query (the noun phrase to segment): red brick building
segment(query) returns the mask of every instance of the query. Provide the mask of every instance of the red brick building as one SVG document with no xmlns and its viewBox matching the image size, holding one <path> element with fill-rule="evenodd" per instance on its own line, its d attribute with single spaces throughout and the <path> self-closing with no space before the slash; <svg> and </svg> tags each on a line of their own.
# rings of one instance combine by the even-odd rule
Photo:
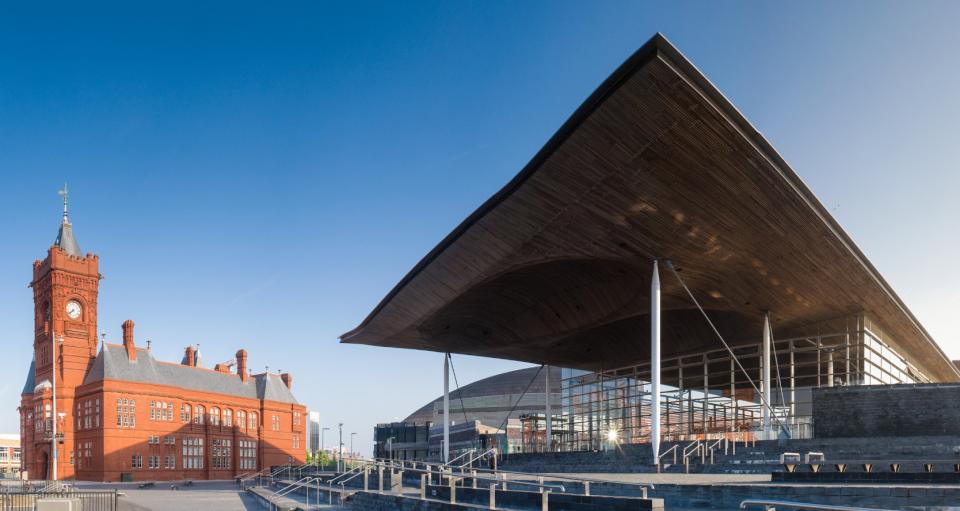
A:
<svg viewBox="0 0 960 511">
<path fill-rule="evenodd" d="M 53 477 L 52 435 L 54 418 L 57 422 L 57 478 L 101 481 L 201 479 L 229 479 L 270 466 L 305 461 L 306 409 L 297 403 L 291 391 L 292 379 L 289 374 L 249 374 L 246 350 L 236 352 L 235 372 L 222 363 L 210 369 L 200 367 L 197 349 L 188 347 L 180 364 L 155 360 L 149 348 L 136 346 L 133 321 L 123 322 L 123 344 L 97 343 L 98 286 L 101 278 L 98 255 L 81 253 L 68 219 L 65 199 L 64 214 L 57 239 L 44 260 L 34 262 L 32 284 L 35 307 L 34 357 L 22 393 L 20 412 L 21 422 L 22 466 L 30 478 L 40 479 Z M 52 389 L 56 387 L 56 407 L 54 411 Z"/>
</svg>

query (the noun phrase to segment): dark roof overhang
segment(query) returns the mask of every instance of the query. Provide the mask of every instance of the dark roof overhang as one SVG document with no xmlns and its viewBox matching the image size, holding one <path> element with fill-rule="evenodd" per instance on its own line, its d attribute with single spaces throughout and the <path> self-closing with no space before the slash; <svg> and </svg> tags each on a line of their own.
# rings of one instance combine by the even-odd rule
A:
<svg viewBox="0 0 960 511">
<path fill-rule="evenodd" d="M 900 353 L 935 380 L 956 381 L 960 374 L 899 297 L 787 163 L 721 93 L 661 35 L 657 34 L 605 80 L 517 176 L 473 213 L 412 269 L 357 328 L 341 336 L 342 342 L 479 355 L 588 369 L 613 368 L 649 358 L 648 300 L 652 258 L 670 259 L 729 340 L 758 340 L 763 310 L 771 311 L 776 332 L 801 331 L 809 325 L 848 314 L 867 313 Z M 662 269 L 664 355 L 720 346 L 666 268 Z"/>
</svg>

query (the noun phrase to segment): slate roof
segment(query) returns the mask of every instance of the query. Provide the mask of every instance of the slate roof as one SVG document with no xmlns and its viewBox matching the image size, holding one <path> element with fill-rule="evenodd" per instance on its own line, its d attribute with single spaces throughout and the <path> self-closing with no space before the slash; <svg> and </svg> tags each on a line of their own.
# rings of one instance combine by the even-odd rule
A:
<svg viewBox="0 0 960 511">
<path fill-rule="evenodd" d="M 77 241 L 74 236 L 72 229 L 72 225 L 65 219 L 61 224 L 57 237 L 55 241 L 54 245 L 60 248 L 70 255 L 78 257 L 82 257 L 83 255 Z"/>
<path fill-rule="evenodd" d="M 36 383 L 35 382 L 35 360 L 32 360 L 29 368 L 28 373 L 22 392 L 22 394 L 33 394 Z"/>
<path fill-rule="evenodd" d="M 137 361 L 129 361 L 124 346 L 118 345 L 104 344 L 82 384 L 86 384 L 106 379 L 156 384 L 254 399 L 260 399 L 286 403 L 297 403 L 296 399 L 277 374 L 266 374 L 253 375 L 244 383 L 236 373 L 222 373 L 206 369 L 190 367 L 185 365 L 157 361 L 147 349 L 137 348 Z"/>
</svg>

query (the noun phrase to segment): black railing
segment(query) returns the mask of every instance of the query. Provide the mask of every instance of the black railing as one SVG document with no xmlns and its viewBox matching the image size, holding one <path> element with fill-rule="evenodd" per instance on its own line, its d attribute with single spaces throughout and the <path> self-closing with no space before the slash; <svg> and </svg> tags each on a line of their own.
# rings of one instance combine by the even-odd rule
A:
<svg viewBox="0 0 960 511">
<path fill-rule="evenodd" d="M 83 511 L 117 511 L 117 491 L 87 491 L 69 490 L 67 491 L 33 491 L 0 493 L 0 511 L 29 511 L 35 509 L 35 505 L 38 501 L 46 499 L 75 499 L 81 502 Z"/>
</svg>

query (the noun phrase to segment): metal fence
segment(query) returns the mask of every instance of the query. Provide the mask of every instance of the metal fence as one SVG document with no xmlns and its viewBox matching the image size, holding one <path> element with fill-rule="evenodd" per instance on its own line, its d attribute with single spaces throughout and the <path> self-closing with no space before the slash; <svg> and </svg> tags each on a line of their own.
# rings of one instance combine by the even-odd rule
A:
<svg viewBox="0 0 960 511">
<path fill-rule="evenodd" d="M 38 501 L 46 499 L 75 499 L 81 502 L 83 511 L 117 511 L 117 490 L 92 491 L 78 490 L 65 490 L 63 491 L 38 491 L 6 492 L 0 493 L 0 511 L 32 511 Z"/>
</svg>

